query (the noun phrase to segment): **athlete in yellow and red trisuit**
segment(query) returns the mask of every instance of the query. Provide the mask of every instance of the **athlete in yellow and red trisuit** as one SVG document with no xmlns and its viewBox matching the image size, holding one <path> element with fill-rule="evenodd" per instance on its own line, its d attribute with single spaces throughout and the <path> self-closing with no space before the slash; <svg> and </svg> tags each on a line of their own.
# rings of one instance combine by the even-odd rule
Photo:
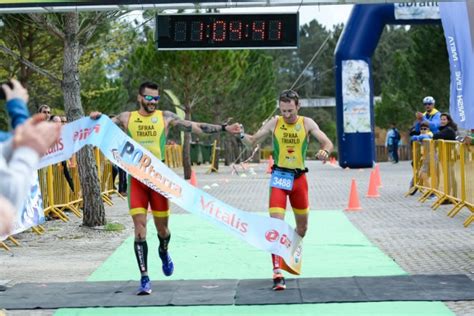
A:
<svg viewBox="0 0 474 316">
<path fill-rule="evenodd" d="M 159 86 L 151 82 L 145 82 L 140 85 L 137 96 L 138 110 L 130 112 L 123 112 L 111 119 L 133 139 L 152 152 L 154 156 L 164 161 L 165 145 L 169 127 L 175 126 L 182 131 L 196 133 L 196 134 L 226 132 L 237 135 L 241 132 L 240 124 L 236 123 L 229 125 L 218 125 L 194 122 L 179 118 L 175 113 L 168 111 L 161 111 L 156 108 L 160 99 Z M 174 266 L 168 251 L 168 246 L 170 239 L 170 232 L 168 227 L 169 205 L 167 198 L 156 192 L 132 177 L 129 177 L 128 194 L 130 213 L 133 219 L 135 236 L 134 249 L 141 275 L 140 286 L 137 295 L 146 295 L 151 293 L 151 284 L 147 269 L 147 258 L 148 248 L 146 240 L 146 222 L 148 206 L 150 207 L 158 234 L 159 244 L 158 254 L 162 262 L 162 269 L 165 276 L 170 276 L 174 270 Z M 95 120 L 100 117 L 101 112 L 91 112 L 90 117 Z"/>
<path fill-rule="evenodd" d="M 243 142 L 248 146 L 254 146 L 262 141 L 268 136 L 273 134 L 274 162 L 270 187 L 269 213 L 271 217 L 284 220 L 288 197 L 293 210 L 296 222 L 296 232 L 303 238 L 307 230 L 309 205 L 308 200 L 308 186 L 306 176 L 305 157 L 310 135 L 316 138 L 320 144 L 320 148 L 315 157 L 325 161 L 333 149 L 333 144 L 326 135 L 311 118 L 297 115 L 300 107 L 298 94 L 292 90 L 284 90 L 279 97 L 279 109 L 282 116 L 276 116 L 268 121 L 258 132 L 253 135 L 244 134 Z M 273 275 L 273 290 L 284 290 L 286 286 L 281 267 L 281 257 L 272 253 Z"/>
</svg>

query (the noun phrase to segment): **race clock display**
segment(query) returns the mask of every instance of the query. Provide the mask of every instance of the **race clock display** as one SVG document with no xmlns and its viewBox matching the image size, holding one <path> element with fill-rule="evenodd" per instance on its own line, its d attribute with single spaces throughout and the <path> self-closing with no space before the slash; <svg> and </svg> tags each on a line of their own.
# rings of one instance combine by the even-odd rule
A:
<svg viewBox="0 0 474 316">
<path fill-rule="evenodd" d="M 298 44 L 298 36 L 299 22 L 297 13 L 289 14 L 232 14 L 156 15 L 156 37 L 158 50 L 211 49 L 246 49 L 296 48 Z"/>
</svg>

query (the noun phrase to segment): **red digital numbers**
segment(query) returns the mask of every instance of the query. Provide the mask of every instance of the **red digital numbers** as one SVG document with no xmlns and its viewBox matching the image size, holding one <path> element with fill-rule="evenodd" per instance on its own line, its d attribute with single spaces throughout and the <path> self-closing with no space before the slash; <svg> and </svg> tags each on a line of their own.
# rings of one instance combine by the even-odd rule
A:
<svg viewBox="0 0 474 316">
<path fill-rule="evenodd" d="M 213 30 L 212 35 L 212 40 L 216 42 L 220 42 L 225 41 L 226 37 L 226 24 L 225 22 L 221 20 L 216 20 L 218 21 L 213 22 L 212 29 Z"/>
<path fill-rule="evenodd" d="M 260 41 L 265 39 L 265 22 L 263 21 L 254 21 L 252 24 L 252 29 L 251 27 L 252 35 L 252 40 Z"/>
<path fill-rule="evenodd" d="M 281 20 L 256 20 L 245 22 L 241 20 L 233 20 L 227 21 L 223 19 L 218 19 L 208 23 L 195 20 L 188 23 L 184 21 L 178 21 L 174 23 L 174 40 L 178 42 L 183 42 L 190 40 L 193 42 L 200 42 L 209 41 L 219 43 L 219 42 L 232 41 L 232 42 L 249 40 L 258 42 L 267 40 L 274 41 L 279 41 L 283 37 L 282 32 L 283 26 Z M 190 25 L 190 38 L 188 38 L 188 28 Z"/>
</svg>

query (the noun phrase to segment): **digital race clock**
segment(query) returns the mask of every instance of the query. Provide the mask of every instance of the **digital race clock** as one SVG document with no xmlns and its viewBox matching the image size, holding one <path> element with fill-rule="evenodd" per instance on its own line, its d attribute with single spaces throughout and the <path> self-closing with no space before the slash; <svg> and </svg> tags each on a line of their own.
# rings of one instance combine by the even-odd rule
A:
<svg viewBox="0 0 474 316">
<path fill-rule="evenodd" d="M 208 49 L 237 49 L 250 48 L 254 49 L 285 48 L 296 48 L 298 44 L 298 34 L 299 24 L 297 12 L 288 14 L 221 14 L 169 15 L 156 15 L 156 42 L 159 50 Z"/>
</svg>

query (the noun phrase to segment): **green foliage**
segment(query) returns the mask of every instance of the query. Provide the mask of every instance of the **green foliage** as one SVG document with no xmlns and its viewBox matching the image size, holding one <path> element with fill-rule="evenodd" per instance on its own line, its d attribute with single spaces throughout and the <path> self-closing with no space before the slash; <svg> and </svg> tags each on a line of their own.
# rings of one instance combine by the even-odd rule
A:
<svg viewBox="0 0 474 316">
<path fill-rule="evenodd" d="M 341 26 L 335 27 L 333 31 L 329 31 L 315 20 L 302 26 L 300 30 L 300 47 L 296 50 L 272 50 L 267 52 L 274 58 L 274 66 L 277 76 L 277 90 L 280 91 L 293 87 L 299 93 L 302 98 L 310 98 L 325 95 L 334 95 L 334 73 L 333 69 L 334 65 L 333 54 L 336 43 L 341 30 Z M 305 68 L 319 49 L 322 49 L 307 69 L 303 72 Z M 328 42 L 323 46 L 322 45 L 327 38 L 329 38 Z M 303 71 L 301 78 L 296 83 L 296 81 Z"/>
<path fill-rule="evenodd" d="M 0 44 L 7 47 L 18 55 L 42 69 L 46 70 L 54 75 L 59 76 L 62 62 L 62 44 L 55 38 L 50 36 L 45 30 L 40 28 L 25 14 L 6 14 L 1 16 L 5 26 L 0 28 Z M 53 83 L 42 75 L 27 67 L 12 57 L 6 54 L 0 53 L 0 78 L 7 78 L 15 77 L 28 87 L 30 99 L 29 106 L 31 112 L 35 113 L 39 105 L 46 103 L 55 106 L 62 104 L 60 86 Z"/>
<path fill-rule="evenodd" d="M 390 64 L 386 66 L 382 83 L 382 101 L 375 106 L 375 113 L 377 125 L 383 127 L 388 127 L 391 122 L 396 122 L 400 129 L 407 129 L 413 124 L 415 111 L 423 111 L 422 100 L 425 95 L 433 95 L 437 101 L 435 106 L 442 111 L 446 111 L 449 98 L 449 66 L 446 46 L 442 27 L 437 25 L 423 25 L 421 26 L 413 26 L 405 32 L 405 43 L 394 46 L 393 57 L 385 59 Z"/>
<path fill-rule="evenodd" d="M 90 63 L 82 63 L 81 68 L 81 95 L 82 103 L 85 113 L 96 110 L 109 114 L 116 114 L 122 111 L 128 100 L 128 93 L 124 87 L 121 79 L 108 79 L 106 71 L 106 67 L 104 64 L 104 60 L 99 58 L 91 58 Z"/>
</svg>

